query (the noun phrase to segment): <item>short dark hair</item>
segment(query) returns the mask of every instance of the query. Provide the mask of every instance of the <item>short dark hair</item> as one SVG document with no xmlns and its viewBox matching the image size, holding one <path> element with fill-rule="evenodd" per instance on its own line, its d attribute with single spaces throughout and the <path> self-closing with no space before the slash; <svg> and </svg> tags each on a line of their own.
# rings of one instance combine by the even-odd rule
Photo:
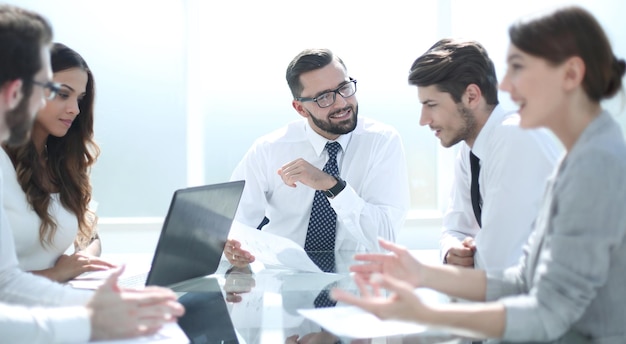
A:
<svg viewBox="0 0 626 344">
<path fill-rule="evenodd" d="M 289 87 L 294 98 L 300 97 L 303 89 L 300 79 L 300 75 L 304 73 L 325 67 L 333 61 L 337 61 L 347 70 L 343 61 L 331 51 L 328 49 L 306 49 L 297 55 L 290 63 L 286 72 L 286 79 Z"/>
<path fill-rule="evenodd" d="M 435 85 L 439 90 L 450 94 L 455 102 L 459 103 L 468 85 L 475 84 L 479 87 L 487 104 L 494 106 L 498 104 L 498 83 L 493 62 L 482 45 L 475 41 L 465 40 L 458 40 L 447 38 L 440 40 L 414 61 L 411 67 L 408 79 L 410 85 L 425 87 Z"/>
<path fill-rule="evenodd" d="M 32 86 L 31 81 L 35 74 L 42 68 L 40 54 L 41 48 L 51 43 L 52 37 L 52 29 L 48 21 L 37 13 L 14 6 L 8 5 L 0 5 L 0 87 L 8 82 L 20 79 L 26 84 Z"/>
<path fill-rule="evenodd" d="M 10 131 L 9 144 L 21 144 L 27 139 L 32 123 L 32 119 L 29 113 L 29 99 L 32 93 L 34 76 L 42 69 L 41 58 L 42 48 L 50 44 L 52 39 L 52 28 L 48 21 L 37 13 L 14 6 L 8 5 L 0 5 L 0 89 L 8 83 L 17 80 L 22 80 L 22 99 L 16 108 L 4 114 L 0 120 L 5 121 Z"/>
<path fill-rule="evenodd" d="M 588 96 L 594 101 L 598 102 L 603 99 L 613 97 L 622 86 L 622 80 L 626 67 L 625 61 L 615 57 L 609 41 L 604 31 L 596 19 L 586 10 L 577 6 L 566 6 L 544 14 L 521 19 L 509 27 L 509 35 L 511 43 L 519 49 L 531 55 L 545 59 L 551 63 L 557 65 L 574 56 L 580 57 L 584 62 L 586 67 L 583 82 L 583 87 Z"/>
</svg>

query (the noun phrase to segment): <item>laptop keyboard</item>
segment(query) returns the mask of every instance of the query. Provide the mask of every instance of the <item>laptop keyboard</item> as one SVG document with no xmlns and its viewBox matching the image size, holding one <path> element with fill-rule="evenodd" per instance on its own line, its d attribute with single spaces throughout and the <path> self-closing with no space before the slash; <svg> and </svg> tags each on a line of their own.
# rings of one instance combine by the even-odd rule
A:
<svg viewBox="0 0 626 344">
<path fill-rule="evenodd" d="M 148 273 L 146 272 L 147 273 L 142 273 L 134 275 L 120 277 L 118 281 L 118 286 L 124 288 L 143 288 L 145 285 L 147 278 Z"/>
</svg>

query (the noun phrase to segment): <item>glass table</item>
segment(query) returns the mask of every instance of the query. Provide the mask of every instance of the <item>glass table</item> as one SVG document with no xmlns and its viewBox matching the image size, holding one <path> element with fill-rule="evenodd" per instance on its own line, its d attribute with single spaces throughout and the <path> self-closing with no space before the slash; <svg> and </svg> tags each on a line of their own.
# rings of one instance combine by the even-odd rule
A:
<svg viewBox="0 0 626 344">
<path fill-rule="evenodd" d="M 205 277 L 191 280 L 172 288 L 180 294 L 179 301 L 185 305 L 187 312 L 185 316 L 179 320 L 179 324 L 193 343 L 349 343 L 354 344 L 373 343 L 463 343 L 458 337 L 438 331 L 427 331 L 417 334 L 370 338 L 348 338 L 335 335 L 300 314 L 297 310 L 325 307 L 342 307 L 328 298 L 328 290 L 334 286 L 357 293 L 357 288 L 348 271 L 348 267 L 354 263 L 353 256 L 355 252 L 321 252 L 317 258 L 330 260 L 335 267 L 329 268 L 318 264 L 322 270 L 331 271 L 327 273 L 302 272 L 276 267 L 268 267 L 254 262 L 249 269 L 233 269 L 227 261 L 223 260 L 215 274 Z M 439 261 L 437 250 L 420 250 L 411 252 L 422 261 L 431 263 Z M 448 302 L 447 297 L 431 290 L 425 290 L 425 294 L 419 296 L 430 298 L 424 302 Z"/>
</svg>

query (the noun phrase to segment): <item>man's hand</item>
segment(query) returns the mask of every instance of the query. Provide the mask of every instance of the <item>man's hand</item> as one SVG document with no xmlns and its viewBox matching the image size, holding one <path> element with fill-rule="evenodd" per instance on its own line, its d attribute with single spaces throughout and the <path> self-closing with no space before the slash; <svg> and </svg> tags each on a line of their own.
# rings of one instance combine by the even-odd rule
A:
<svg viewBox="0 0 626 344">
<path fill-rule="evenodd" d="M 281 177 L 284 183 L 289 186 L 296 187 L 296 183 L 299 182 L 316 190 L 327 190 L 333 187 L 338 181 L 332 176 L 315 167 L 305 160 L 300 158 L 283 165 L 277 172 Z"/>
<path fill-rule="evenodd" d="M 445 263 L 451 265 L 455 265 L 463 267 L 472 268 L 474 267 L 474 256 L 476 249 L 473 237 L 467 237 L 457 246 L 450 248 L 445 257 Z"/>
<path fill-rule="evenodd" d="M 246 267 L 251 263 L 255 261 L 255 257 L 249 252 L 241 248 L 241 244 L 239 241 L 232 239 L 228 239 L 225 246 L 224 250 L 224 254 L 227 259 L 231 265 L 241 268 Z"/>
<path fill-rule="evenodd" d="M 117 281 L 123 270 L 123 267 L 110 275 L 102 286 L 98 288 L 87 305 L 91 323 L 91 340 L 103 340 L 129 338 L 144 335 L 155 334 L 166 322 L 175 322 L 177 318 L 184 314 L 184 307 L 176 301 L 177 297 L 175 293 L 169 289 L 151 286 L 138 290 L 120 289 L 117 285 Z"/>
<path fill-rule="evenodd" d="M 250 292 L 256 285 L 253 273 L 248 265 L 246 268 L 233 267 L 227 271 L 223 290 L 226 292 L 226 301 L 236 303 L 240 302 L 242 299 L 241 294 Z"/>
</svg>

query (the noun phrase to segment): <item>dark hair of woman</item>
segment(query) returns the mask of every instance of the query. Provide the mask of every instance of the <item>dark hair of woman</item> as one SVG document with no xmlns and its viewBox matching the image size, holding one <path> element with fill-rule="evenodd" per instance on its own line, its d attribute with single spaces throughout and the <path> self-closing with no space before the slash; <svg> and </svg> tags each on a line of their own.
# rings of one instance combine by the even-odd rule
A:
<svg viewBox="0 0 626 344">
<path fill-rule="evenodd" d="M 57 224 L 48 211 L 52 192 L 58 192 L 62 206 L 76 215 L 79 227 L 76 243 L 80 249 L 85 248 L 96 236 L 96 216 L 88 207 L 91 200 L 92 190 L 89 178 L 90 168 L 98 157 L 100 150 L 93 138 L 95 88 L 93 75 L 84 59 L 77 53 L 63 44 L 55 43 L 51 50 L 51 62 L 53 73 L 78 68 L 87 73 L 87 83 L 84 95 L 78 104 L 79 113 L 66 134 L 62 137 L 48 136 L 44 151 L 40 155 L 32 141 L 17 147 L 4 147 L 11 159 L 15 167 L 19 183 L 26 194 L 28 201 L 41 220 L 39 234 L 41 245 L 50 244 L 57 229 Z"/>
</svg>

